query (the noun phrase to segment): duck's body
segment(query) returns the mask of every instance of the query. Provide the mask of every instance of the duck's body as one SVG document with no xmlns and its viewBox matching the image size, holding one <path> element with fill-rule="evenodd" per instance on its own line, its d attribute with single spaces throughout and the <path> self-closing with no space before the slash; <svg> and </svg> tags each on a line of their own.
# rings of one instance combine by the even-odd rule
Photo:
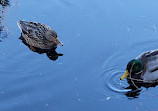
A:
<svg viewBox="0 0 158 111">
<path fill-rule="evenodd" d="M 144 67 L 142 72 L 140 78 L 145 81 L 153 81 L 158 80 L 158 50 L 151 50 L 153 51 L 149 51 L 145 53 L 144 53 L 135 59 L 138 59 L 142 62 Z"/>
<path fill-rule="evenodd" d="M 26 42 L 28 44 L 32 47 L 35 47 L 43 49 L 52 49 L 57 47 L 57 44 L 62 45 L 62 43 L 60 43 L 57 37 L 57 33 L 48 26 L 40 23 L 32 22 L 20 21 L 19 20 L 18 25 L 22 33 L 22 35 Z"/>
<path fill-rule="evenodd" d="M 153 51 L 149 51 L 142 54 L 135 59 L 131 60 L 128 64 L 126 70 L 126 71 L 122 77 L 120 78 L 121 80 L 127 77 L 128 82 L 131 83 L 135 82 L 138 83 L 143 83 L 148 84 L 149 82 L 149 84 L 153 83 L 158 82 L 158 50 L 151 50 Z"/>
</svg>

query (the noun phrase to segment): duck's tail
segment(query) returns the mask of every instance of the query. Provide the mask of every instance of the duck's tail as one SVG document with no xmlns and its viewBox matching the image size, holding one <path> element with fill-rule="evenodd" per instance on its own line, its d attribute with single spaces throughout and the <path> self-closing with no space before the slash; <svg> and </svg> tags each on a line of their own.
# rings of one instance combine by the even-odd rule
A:
<svg viewBox="0 0 158 111">
<path fill-rule="evenodd" d="M 28 22 L 21 20 L 17 22 L 17 24 L 22 33 L 27 33 L 28 27 Z"/>
</svg>

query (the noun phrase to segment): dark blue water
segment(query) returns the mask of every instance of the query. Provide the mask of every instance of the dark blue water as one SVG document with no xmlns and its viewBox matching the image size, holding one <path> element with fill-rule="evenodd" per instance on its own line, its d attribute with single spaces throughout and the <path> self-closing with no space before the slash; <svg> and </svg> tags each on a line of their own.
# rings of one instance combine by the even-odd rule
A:
<svg viewBox="0 0 158 111">
<path fill-rule="evenodd" d="M 125 70 L 127 62 L 145 51 L 158 48 L 158 27 L 157 0 L 150 1 L 138 0 L 129 1 L 123 0 L 88 0 L 84 1 L 78 0 L 14 0 L 5 0 L 7 3 L 1 6 L 0 29 L 0 77 L 0 111 L 115 111 L 119 110 L 124 111 L 147 111 L 158 110 L 157 102 L 158 100 L 158 88 L 143 88 L 138 97 L 134 99 L 131 99 L 124 94 L 129 90 L 124 88 L 129 85 L 124 81 L 118 80 Z M 65 43 L 63 47 L 58 46 L 56 51 L 64 54 L 55 61 L 50 60 L 45 54 L 39 54 L 30 50 L 19 38 L 20 36 L 20 31 L 17 25 L 18 20 L 34 21 L 46 24 L 58 32 L 59 40 Z"/>
</svg>

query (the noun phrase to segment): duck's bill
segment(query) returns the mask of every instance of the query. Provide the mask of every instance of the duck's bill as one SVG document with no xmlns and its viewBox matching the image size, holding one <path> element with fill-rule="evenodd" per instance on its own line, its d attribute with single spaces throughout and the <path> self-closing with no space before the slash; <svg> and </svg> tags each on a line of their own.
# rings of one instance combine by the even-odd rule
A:
<svg viewBox="0 0 158 111">
<path fill-rule="evenodd" d="M 124 74 L 120 77 L 120 80 L 122 80 L 126 78 L 129 74 L 130 73 L 126 70 Z"/>
<path fill-rule="evenodd" d="M 59 38 L 55 38 L 54 42 L 59 45 L 62 46 L 63 46 L 63 42 L 62 44 L 58 39 Z"/>
<path fill-rule="evenodd" d="M 57 43 L 58 44 L 61 46 L 63 46 L 63 42 L 62 44 L 59 40 Z"/>
</svg>

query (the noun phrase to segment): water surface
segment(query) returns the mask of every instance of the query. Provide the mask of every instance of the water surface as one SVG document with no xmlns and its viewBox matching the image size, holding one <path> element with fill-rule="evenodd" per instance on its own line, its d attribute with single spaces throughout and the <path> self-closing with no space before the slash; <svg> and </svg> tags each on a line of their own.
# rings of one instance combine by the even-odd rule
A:
<svg viewBox="0 0 158 111">
<path fill-rule="evenodd" d="M 157 110 L 158 91 L 158 87 L 147 89 L 143 88 L 138 97 L 134 99 L 130 99 L 123 94 L 129 90 L 124 89 L 129 85 L 124 81 L 120 81 L 119 78 L 125 70 L 127 62 L 136 57 L 143 52 L 146 51 L 158 48 L 158 35 L 157 30 L 158 24 L 157 5 L 158 1 L 154 0 L 153 1 L 135 0 L 131 1 L 119 0 L 94 0 L 92 1 L 88 0 L 84 1 L 74 0 L 11 0 L 7 1 L 6 7 L 5 5 L 1 5 L 0 30 L 0 76 L 0 110 L 3 111 L 66 111 L 117 111 L 115 110 L 130 111 L 145 111 Z M 46 24 L 55 30 L 58 34 L 60 40 L 64 43 L 63 47 L 58 47 L 56 52 L 65 54 L 54 61 L 50 60 L 45 54 L 39 54 L 30 50 L 19 38 L 21 35 L 16 23 L 20 20 L 34 21 Z"/>
</svg>

